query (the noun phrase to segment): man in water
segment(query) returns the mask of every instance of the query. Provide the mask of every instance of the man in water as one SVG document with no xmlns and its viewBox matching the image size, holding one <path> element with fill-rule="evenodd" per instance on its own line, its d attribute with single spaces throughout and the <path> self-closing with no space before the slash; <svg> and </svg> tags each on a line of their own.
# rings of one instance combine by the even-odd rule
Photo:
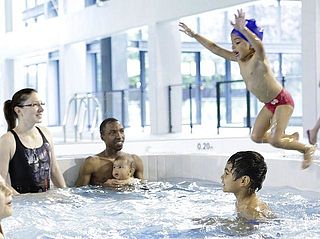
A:
<svg viewBox="0 0 320 239">
<path fill-rule="evenodd" d="M 109 179 L 112 179 L 112 175 L 113 165 L 114 159 L 122 155 L 126 155 L 127 153 L 122 152 L 123 144 L 125 139 L 124 128 L 120 122 L 116 119 L 112 118 L 107 118 L 101 123 L 100 128 L 100 138 L 104 141 L 106 148 L 101 152 L 93 156 L 86 158 L 82 165 L 81 165 L 78 178 L 76 182 L 76 186 L 95 185 L 101 185 Z M 138 156 L 133 154 L 130 156 L 134 159 L 135 168 L 134 177 L 139 179 L 143 179 L 143 164 L 141 158 Z"/>
</svg>

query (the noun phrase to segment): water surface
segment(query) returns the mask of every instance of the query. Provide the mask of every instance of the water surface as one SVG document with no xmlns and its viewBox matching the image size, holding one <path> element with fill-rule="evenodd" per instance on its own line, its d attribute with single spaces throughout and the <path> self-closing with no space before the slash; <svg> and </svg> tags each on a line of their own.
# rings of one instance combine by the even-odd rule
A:
<svg viewBox="0 0 320 239">
<path fill-rule="evenodd" d="M 139 239 L 160 238 L 289 238 L 320 238 L 320 193 L 301 191 L 291 188 L 283 188 L 265 187 L 258 194 L 268 204 L 278 217 L 265 223 L 251 223 L 237 218 L 234 209 L 235 198 L 233 194 L 227 194 L 222 192 L 220 184 L 204 181 L 196 181 L 176 179 L 169 182 L 147 182 L 146 184 L 124 189 L 106 189 L 98 187 L 87 187 L 52 190 L 44 193 L 19 195 L 13 199 L 14 216 L 2 220 L 2 225 L 7 239 L 64 238 L 93 238 L 97 239 L 116 238 L 135 238 Z"/>
</svg>

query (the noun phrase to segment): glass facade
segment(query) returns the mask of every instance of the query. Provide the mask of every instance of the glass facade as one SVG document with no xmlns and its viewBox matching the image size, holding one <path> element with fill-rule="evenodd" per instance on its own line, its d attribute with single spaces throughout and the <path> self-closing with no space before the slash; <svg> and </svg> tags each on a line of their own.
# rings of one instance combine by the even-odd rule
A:
<svg viewBox="0 0 320 239">
<path fill-rule="evenodd" d="M 273 1 L 260 1 L 254 2 L 250 5 L 239 6 L 226 9 L 213 11 L 180 19 L 190 27 L 223 47 L 231 49 L 230 33 L 232 29 L 230 22 L 236 9 L 240 7 L 245 11 L 248 18 L 254 17 L 259 25 L 264 28 L 264 43 L 272 69 L 277 77 L 291 93 L 296 100 L 294 115 L 297 119 L 296 123 L 301 125 L 302 108 L 301 101 L 301 5 L 301 1 Z M 179 87 L 182 94 L 182 125 L 217 125 L 217 83 L 242 80 L 237 63 L 227 61 L 211 53 L 193 39 L 181 33 L 182 50 L 181 55 L 181 67 L 182 83 Z M 122 111 L 127 114 L 128 126 L 133 127 L 144 127 L 150 125 L 148 62 L 148 26 L 139 27 L 126 32 L 128 45 L 127 52 L 127 65 L 128 87 L 125 91 L 124 99 L 127 110 Z M 240 82 L 220 84 L 220 120 L 223 125 L 242 125 L 246 117 L 246 92 L 244 84 Z M 51 62 L 49 68 L 46 62 L 38 62 L 25 65 L 25 78 L 26 86 L 46 89 L 47 85 L 39 82 L 51 82 L 49 87 L 54 87 L 54 102 L 57 102 L 53 109 L 60 111 L 59 86 L 59 71 L 62 63 L 58 56 L 55 63 Z M 36 23 L 43 19 L 58 16 L 59 1 L 26 0 L 24 6 L 19 8 L 14 8 L 13 18 L 17 19 L 22 14 L 23 23 L 28 26 Z M 87 80 L 92 82 L 92 89 L 89 93 L 102 93 L 102 57 L 100 47 L 100 39 L 94 39 L 94 44 L 88 44 L 86 55 Z M 251 117 L 255 117 L 261 107 L 260 103 L 251 95 L 250 102 Z M 63 113 L 56 114 L 58 118 L 51 113 L 48 119 L 49 124 L 59 124 Z M 93 5 L 97 2 L 85 0 L 84 7 Z M 45 89 L 46 99 L 50 94 Z"/>
<path fill-rule="evenodd" d="M 302 71 L 301 58 L 301 1 L 260 1 L 250 5 L 246 5 L 241 7 L 246 14 L 247 18 L 255 18 L 257 22 L 264 30 L 264 36 L 263 40 L 271 67 L 275 75 L 285 86 L 296 100 L 296 104 L 291 124 L 296 125 L 302 125 L 301 75 Z M 184 86 L 194 84 L 193 104 L 191 104 L 184 98 L 183 123 L 188 123 L 193 124 L 201 119 L 202 123 L 217 124 L 216 111 L 217 113 L 216 86 L 217 82 L 242 80 L 239 69 L 238 64 L 234 62 L 228 62 L 200 46 L 194 39 L 182 34 L 183 52 L 190 51 L 193 53 L 182 53 L 182 61 L 181 66 Z M 181 19 L 181 21 L 187 24 L 190 28 L 227 49 L 231 49 L 230 33 L 232 29 L 230 22 L 234 13 L 239 6 L 220 11 L 214 11 Z M 246 93 L 244 83 L 220 84 L 221 90 L 220 101 L 221 125 L 230 126 L 246 125 Z M 250 112 L 253 119 L 257 115 L 262 105 L 252 94 L 250 97 Z M 197 94 L 196 86 L 200 83 L 200 98 Z M 197 76 L 197 65 L 200 68 L 200 76 Z M 194 112 L 190 118 L 190 112 L 191 108 Z M 197 53 L 201 53 L 198 58 L 194 57 Z M 200 64 L 195 61 L 199 60 Z"/>
</svg>

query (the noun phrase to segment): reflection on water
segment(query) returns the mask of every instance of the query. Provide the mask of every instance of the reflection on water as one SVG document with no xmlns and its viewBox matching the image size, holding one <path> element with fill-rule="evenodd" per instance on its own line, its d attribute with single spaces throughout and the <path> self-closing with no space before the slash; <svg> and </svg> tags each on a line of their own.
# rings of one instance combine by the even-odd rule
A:
<svg viewBox="0 0 320 239">
<path fill-rule="evenodd" d="M 223 193 L 219 184 L 205 181 L 192 181 L 174 180 L 169 182 L 150 182 L 123 189 L 106 189 L 99 187 L 88 187 L 53 190 L 43 193 L 16 196 L 13 201 L 14 215 L 2 221 L 6 237 L 14 239 L 55 238 L 133 238 L 141 239 L 148 238 L 235 238 L 239 237 L 244 238 L 315 238 L 320 235 L 320 193 L 304 192 L 289 188 L 265 188 L 259 194 L 269 205 L 277 215 L 277 218 L 264 223 L 250 222 L 236 218 L 234 210 L 235 199 L 233 195 Z"/>
</svg>

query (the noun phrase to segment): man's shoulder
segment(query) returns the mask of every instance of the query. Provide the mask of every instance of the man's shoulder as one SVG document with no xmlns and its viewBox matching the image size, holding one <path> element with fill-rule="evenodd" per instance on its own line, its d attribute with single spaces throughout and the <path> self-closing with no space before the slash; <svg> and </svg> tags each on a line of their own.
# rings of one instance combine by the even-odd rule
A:
<svg viewBox="0 0 320 239">
<path fill-rule="evenodd" d="M 97 154 L 97 155 L 88 156 L 85 160 L 85 163 L 90 164 L 97 164 L 101 165 L 102 163 L 102 165 L 110 162 L 112 162 L 114 161 L 110 158 Z"/>
<path fill-rule="evenodd" d="M 106 167 L 110 167 L 110 164 L 112 169 L 112 161 L 102 157 L 95 155 L 92 156 L 88 156 L 83 162 L 82 166 L 83 170 L 88 171 L 92 172 L 90 173 L 98 172 L 101 168 Z"/>
<path fill-rule="evenodd" d="M 86 158 L 85 159 L 86 162 L 92 162 L 101 160 L 99 156 L 95 155 L 91 155 L 93 156 L 89 156 Z"/>
<path fill-rule="evenodd" d="M 129 155 L 127 156 L 131 156 L 135 161 L 139 160 L 137 161 L 141 161 L 141 160 L 140 156 L 139 156 L 135 154 L 128 153 L 124 152 L 120 151 L 122 152 L 119 152 L 119 155 L 124 156 Z"/>
<path fill-rule="evenodd" d="M 99 165 L 100 165 L 100 164 L 102 160 L 102 158 L 96 155 L 91 155 L 93 156 L 87 156 L 89 157 L 85 158 L 83 164 L 88 166 Z"/>
<path fill-rule="evenodd" d="M 130 154 L 133 159 L 136 160 L 141 160 L 141 157 L 135 154 Z"/>
</svg>

